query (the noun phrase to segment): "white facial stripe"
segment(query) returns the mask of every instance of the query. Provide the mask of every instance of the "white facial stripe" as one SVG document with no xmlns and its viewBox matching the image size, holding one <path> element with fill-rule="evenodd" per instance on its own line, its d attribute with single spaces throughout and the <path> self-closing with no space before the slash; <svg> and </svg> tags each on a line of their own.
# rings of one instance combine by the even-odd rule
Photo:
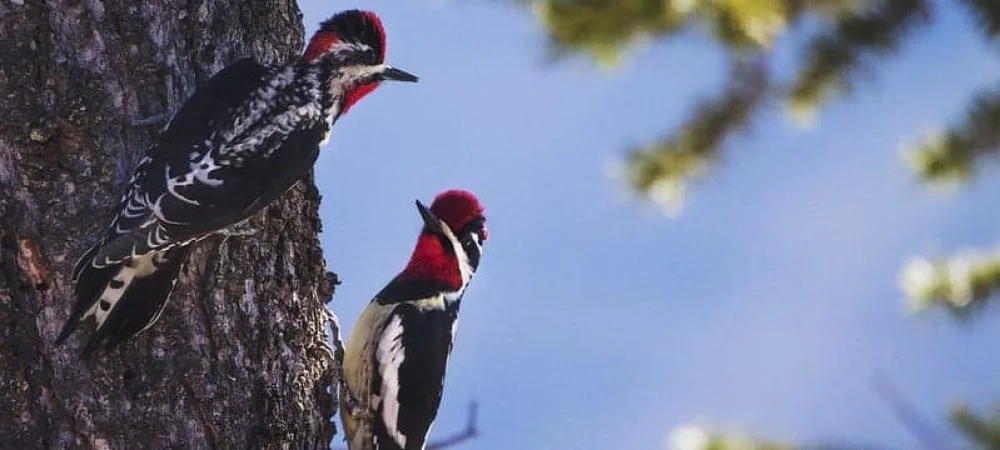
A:
<svg viewBox="0 0 1000 450">
<path fill-rule="evenodd" d="M 356 64 L 358 65 L 352 65 L 339 68 L 339 76 L 336 78 L 343 78 L 356 80 L 369 77 L 373 74 L 381 73 L 389 67 L 385 64 L 371 65 Z"/>
<path fill-rule="evenodd" d="M 400 405 L 398 397 L 399 393 L 399 369 L 405 358 L 405 350 L 402 343 L 403 326 L 400 316 L 394 314 L 388 324 L 382 332 L 376 348 L 376 360 L 378 364 L 378 370 L 382 380 L 378 397 L 381 399 L 382 419 L 388 432 L 400 447 L 406 447 L 406 437 L 398 430 L 398 420 Z"/>
<path fill-rule="evenodd" d="M 460 243 L 455 243 L 455 251 L 458 257 L 459 263 L 459 268 L 462 280 L 462 285 L 463 291 L 471 279 L 474 273 L 474 270 L 470 264 L 468 256 L 463 247 Z"/>
<path fill-rule="evenodd" d="M 443 230 L 446 237 L 450 242 L 458 260 L 459 269 L 462 285 L 455 291 L 442 293 L 442 298 L 446 305 L 451 305 L 460 300 L 464 292 L 474 273 L 474 270 L 470 264 L 468 256 L 463 247 L 449 226 L 440 220 L 441 229 Z"/>
<path fill-rule="evenodd" d="M 482 240 L 478 232 L 471 232 L 470 234 L 472 238 L 472 241 L 476 246 L 479 254 L 482 255 L 482 248 L 483 250 Z"/>
<path fill-rule="evenodd" d="M 458 259 L 459 265 L 459 269 L 462 281 L 462 286 L 459 290 L 459 296 L 471 279 L 474 271 L 469 261 L 468 256 L 461 243 L 447 224 L 441 221 L 441 227 L 452 246 Z"/>
</svg>

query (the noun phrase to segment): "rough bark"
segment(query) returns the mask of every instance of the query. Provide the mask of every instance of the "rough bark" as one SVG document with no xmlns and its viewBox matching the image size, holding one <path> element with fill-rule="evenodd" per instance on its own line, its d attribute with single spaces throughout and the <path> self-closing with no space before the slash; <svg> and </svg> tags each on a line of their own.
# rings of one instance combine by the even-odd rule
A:
<svg viewBox="0 0 1000 450">
<path fill-rule="evenodd" d="M 260 233 L 244 237 L 212 238 L 197 244 L 159 323 L 116 351 L 88 363 L 78 360 L 79 349 L 93 326 L 84 326 L 61 348 L 52 345 L 59 328 L 67 318 L 73 299 L 69 273 L 76 258 L 105 230 L 124 180 L 163 123 L 136 125 L 142 119 L 174 111 L 200 83 L 233 60 L 249 55 L 267 63 L 289 60 L 302 48 L 302 19 L 294 0 L 0 0 L 0 395 L 0 449 L 69 448 L 327 448 L 333 435 L 335 369 L 326 336 L 329 314 L 324 306 L 332 296 L 335 277 L 326 272 L 319 244 L 318 194 L 311 180 L 304 181 L 251 222 Z"/>
</svg>

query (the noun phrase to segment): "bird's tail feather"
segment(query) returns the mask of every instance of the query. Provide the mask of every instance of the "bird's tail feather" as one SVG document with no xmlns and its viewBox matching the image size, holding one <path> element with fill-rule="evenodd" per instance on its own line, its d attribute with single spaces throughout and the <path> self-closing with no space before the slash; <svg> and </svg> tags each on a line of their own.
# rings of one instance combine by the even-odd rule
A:
<svg viewBox="0 0 1000 450">
<path fill-rule="evenodd" d="M 188 253 L 188 248 L 179 246 L 164 250 L 151 252 L 123 263 L 99 269 L 89 265 L 81 269 L 76 288 L 77 302 L 70 318 L 55 342 L 62 343 L 87 317 L 94 316 L 97 323 L 96 329 L 84 348 L 81 357 L 86 359 L 103 346 L 105 350 L 110 350 L 122 342 L 153 325 L 158 319 L 164 308 L 178 276 L 180 268 Z"/>
<path fill-rule="evenodd" d="M 60 345 L 76 330 L 83 321 L 93 313 L 93 308 L 99 297 L 110 281 L 121 269 L 122 264 L 114 265 L 101 268 L 97 268 L 91 265 L 91 261 L 99 248 L 100 244 L 91 247 L 79 260 L 74 267 L 72 275 L 75 286 L 75 295 L 76 299 L 69 318 L 56 339 L 55 344 Z"/>
<path fill-rule="evenodd" d="M 72 279 L 75 283 L 79 279 L 80 275 L 83 271 L 91 262 L 96 254 L 99 250 L 103 242 L 98 242 L 87 250 L 77 261 L 74 266 L 72 273 Z"/>
</svg>

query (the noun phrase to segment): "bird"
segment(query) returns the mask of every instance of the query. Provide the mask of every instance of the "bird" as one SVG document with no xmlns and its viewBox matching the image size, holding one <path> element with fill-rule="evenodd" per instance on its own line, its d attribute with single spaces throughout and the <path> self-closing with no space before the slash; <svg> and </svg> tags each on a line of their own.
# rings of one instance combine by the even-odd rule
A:
<svg viewBox="0 0 1000 450">
<path fill-rule="evenodd" d="M 97 324 L 80 357 L 87 358 L 99 349 L 109 350 L 153 325 L 162 313 L 193 243 L 245 222 L 309 173 L 335 122 L 384 81 L 416 82 L 419 77 L 385 64 L 386 38 L 381 20 L 373 11 L 347 10 L 323 21 L 299 58 L 285 65 L 263 65 L 250 58 L 235 61 L 213 76 L 184 102 L 140 159 L 124 189 L 114 217 L 102 238 L 82 255 L 72 271 L 75 300 L 68 319 L 55 341 L 60 346 L 84 321 L 93 318 Z"/>
<path fill-rule="evenodd" d="M 428 210 L 419 200 L 415 203 L 424 223 L 408 263 L 366 306 L 353 327 L 344 352 L 340 396 L 340 410 L 349 450 L 424 449 L 442 397 L 446 367 L 457 329 L 459 309 L 463 295 L 478 267 L 488 233 L 482 205 L 473 194 L 464 190 L 449 190 L 437 195 Z"/>
</svg>

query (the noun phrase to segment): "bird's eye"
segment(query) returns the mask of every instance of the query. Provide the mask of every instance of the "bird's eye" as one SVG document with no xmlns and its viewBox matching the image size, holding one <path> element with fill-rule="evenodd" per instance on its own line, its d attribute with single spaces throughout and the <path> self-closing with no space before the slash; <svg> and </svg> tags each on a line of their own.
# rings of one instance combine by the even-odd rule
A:
<svg viewBox="0 0 1000 450">
<path fill-rule="evenodd" d="M 378 54 L 369 48 L 365 47 L 363 50 L 355 51 L 352 57 L 352 63 L 356 64 L 371 65 L 375 65 L 379 63 L 378 59 Z"/>
<path fill-rule="evenodd" d="M 463 246 L 467 248 L 474 246 L 477 247 L 482 247 L 484 242 L 484 238 L 482 232 L 478 231 L 468 233 L 463 239 Z"/>
<path fill-rule="evenodd" d="M 375 65 L 379 63 L 379 56 L 371 47 L 348 42 L 346 43 L 341 43 L 334 51 L 341 66 L 358 65 Z"/>
<path fill-rule="evenodd" d="M 483 219 L 479 219 L 472 222 L 464 228 L 461 234 L 460 242 L 467 252 L 471 249 L 475 248 L 480 251 L 485 241 L 488 237 L 487 231 Z"/>
</svg>

